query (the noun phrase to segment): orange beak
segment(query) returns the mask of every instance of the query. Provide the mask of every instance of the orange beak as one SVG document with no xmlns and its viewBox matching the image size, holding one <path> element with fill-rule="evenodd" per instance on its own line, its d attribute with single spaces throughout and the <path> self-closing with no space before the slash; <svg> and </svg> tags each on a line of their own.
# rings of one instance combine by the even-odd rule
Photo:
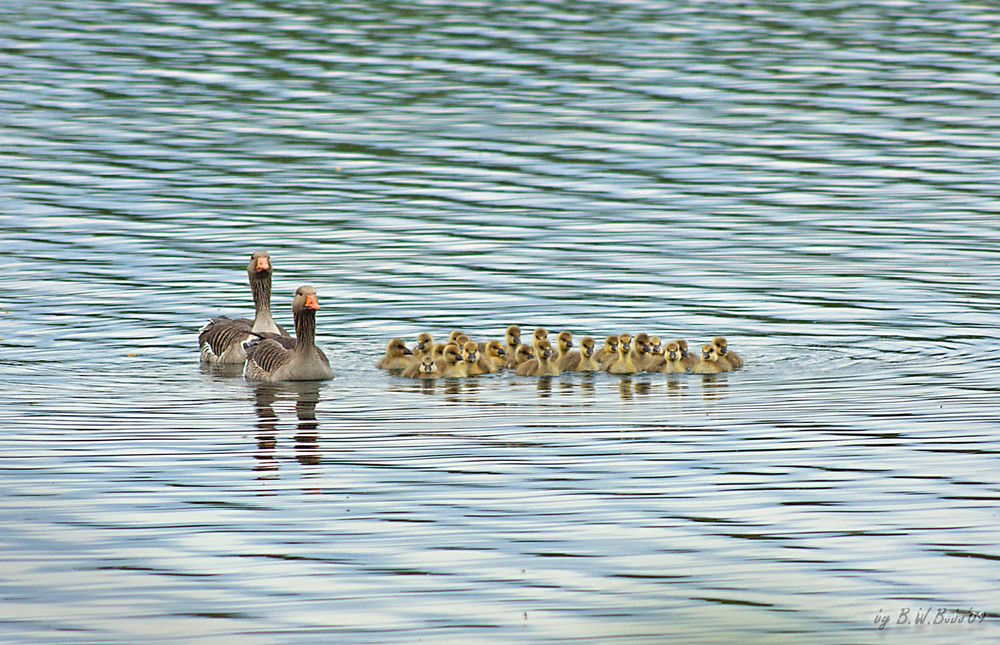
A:
<svg viewBox="0 0 1000 645">
<path fill-rule="evenodd" d="M 315 295 L 306 295 L 305 307 L 309 309 L 317 310 L 321 308 Z"/>
<path fill-rule="evenodd" d="M 269 271 L 270 267 L 267 257 L 258 257 L 256 264 L 256 271 L 258 272 Z"/>
</svg>

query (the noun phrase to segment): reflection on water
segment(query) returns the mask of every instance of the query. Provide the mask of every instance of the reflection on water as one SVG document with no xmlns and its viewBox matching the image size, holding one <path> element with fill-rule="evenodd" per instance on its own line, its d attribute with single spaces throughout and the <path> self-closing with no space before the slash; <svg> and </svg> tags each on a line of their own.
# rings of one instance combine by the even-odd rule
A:
<svg viewBox="0 0 1000 645">
<path fill-rule="evenodd" d="M 998 434 L 996 277 L 1000 272 L 996 150 L 1000 15 L 984 4 L 922 0 L 876 3 L 616 2 L 534 3 L 156 3 L 41 0 L 2 7 L 0 257 L 6 271 L 0 285 L 0 549 L 0 642 L 577 642 L 998 642 L 995 572 Z M 700 343 L 722 333 L 748 361 L 745 370 L 716 376 L 603 374 L 406 381 L 373 368 L 388 339 L 462 328 L 475 338 L 499 338 L 510 322 L 594 336 L 643 332 Z M 236 368 L 198 368 L 195 337 L 208 316 L 251 314 L 245 257 L 262 247 L 275 261 L 273 313 L 288 326 L 293 289 L 311 283 L 321 295 L 317 339 L 335 366 L 335 379 L 324 384 L 250 385 Z M 986 610 L 981 626 L 875 624 L 876 619 L 923 607 Z"/>
</svg>

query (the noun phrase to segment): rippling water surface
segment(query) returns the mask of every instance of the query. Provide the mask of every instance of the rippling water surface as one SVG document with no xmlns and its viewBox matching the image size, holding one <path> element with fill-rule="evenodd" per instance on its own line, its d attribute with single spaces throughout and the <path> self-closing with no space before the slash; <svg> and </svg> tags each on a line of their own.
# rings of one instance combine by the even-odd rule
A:
<svg viewBox="0 0 1000 645">
<path fill-rule="evenodd" d="M 1000 15 L 988 2 L 831 2 L 180 2 L 43 0 L 0 7 L 0 264 L 0 411 L 0 640 L 7 642 L 666 642 L 732 643 L 995 642 L 1000 638 L 999 507 L 1000 203 Z M 722 332 L 747 361 L 745 370 L 715 377 L 572 375 L 540 380 L 510 375 L 414 384 L 372 367 L 388 339 L 461 328 L 477 338 L 499 337 L 510 322 L 593 336 L 644 331 L 698 343 Z M 318 341 L 335 362 L 332 382 L 265 387 L 198 366 L 196 332 L 210 315 L 250 313 L 245 261 L 255 248 L 269 249 L 276 268 L 274 311 L 287 325 L 293 289 L 311 283 L 320 294 Z M 956 610 L 981 612 L 981 622 L 952 623 Z"/>
</svg>

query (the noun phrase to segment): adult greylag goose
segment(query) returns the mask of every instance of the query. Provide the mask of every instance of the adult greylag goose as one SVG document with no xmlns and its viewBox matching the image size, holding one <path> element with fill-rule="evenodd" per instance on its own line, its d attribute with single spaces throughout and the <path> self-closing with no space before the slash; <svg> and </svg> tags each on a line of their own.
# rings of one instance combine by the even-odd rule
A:
<svg viewBox="0 0 1000 645">
<path fill-rule="evenodd" d="M 438 371 L 432 356 L 429 353 L 422 356 L 420 362 L 413 364 L 402 372 L 401 376 L 405 378 L 424 379 L 431 379 L 439 377 Z"/>
<path fill-rule="evenodd" d="M 615 374 L 628 374 L 638 372 L 639 370 L 631 358 L 631 343 L 632 339 L 630 334 L 624 333 L 619 336 L 618 341 L 618 355 L 614 360 L 606 361 L 603 366 L 604 371 Z"/>
<path fill-rule="evenodd" d="M 742 358 L 735 352 L 728 348 L 728 344 L 726 339 L 722 337 L 715 337 L 712 343 L 716 346 L 720 361 L 725 360 L 734 370 L 742 367 L 744 363 Z"/>
<path fill-rule="evenodd" d="M 605 342 L 605 346 L 596 352 L 594 357 L 597 362 L 603 364 L 608 358 L 617 357 L 618 345 L 618 337 L 614 335 L 607 335 Z"/>
<path fill-rule="evenodd" d="M 413 356 L 413 352 L 407 347 L 402 339 L 394 338 L 388 342 L 385 354 L 376 364 L 377 369 L 394 370 L 400 370 L 405 369 L 414 363 Z"/>
<path fill-rule="evenodd" d="M 292 311 L 296 336 L 294 347 L 289 349 L 273 338 L 253 337 L 243 345 L 247 356 L 243 374 L 248 380 L 270 382 L 331 379 L 333 375 L 328 358 L 315 344 L 316 311 L 320 308 L 314 287 L 301 285 L 296 291 L 292 303 Z"/>
<path fill-rule="evenodd" d="M 538 352 L 536 357 L 525 362 L 518 366 L 516 373 L 519 376 L 558 376 L 560 373 L 558 366 L 552 361 L 553 353 L 551 343 L 547 339 L 543 339 L 538 342 Z"/>
<path fill-rule="evenodd" d="M 242 318 L 233 319 L 223 316 L 213 318 L 199 330 L 199 348 L 202 362 L 232 364 L 243 363 L 247 357 L 241 344 L 254 334 L 288 339 L 288 333 L 280 326 L 275 323 L 270 311 L 272 276 L 273 269 L 268 252 L 261 250 L 253 253 L 247 268 L 248 277 L 255 308 L 255 316 L 253 320 Z"/>
<path fill-rule="evenodd" d="M 718 352 L 716 346 L 711 343 L 707 343 L 702 346 L 702 351 L 701 358 L 698 363 L 693 366 L 692 371 L 697 374 L 715 374 L 728 371 L 726 368 L 718 363 Z"/>
</svg>

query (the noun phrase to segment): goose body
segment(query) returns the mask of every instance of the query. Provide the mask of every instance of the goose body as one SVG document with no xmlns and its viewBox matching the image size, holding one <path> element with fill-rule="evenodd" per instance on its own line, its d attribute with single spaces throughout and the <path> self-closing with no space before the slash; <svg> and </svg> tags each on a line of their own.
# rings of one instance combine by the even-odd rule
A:
<svg viewBox="0 0 1000 645">
<path fill-rule="evenodd" d="M 245 378 L 252 381 L 275 382 L 294 380 L 323 380 L 332 378 L 333 374 L 326 356 L 315 344 L 315 312 L 320 308 L 314 287 L 302 286 L 296 292 L 292 304 L 293 319 L 295 324 L 296 336 L 294 347 L 290 349 L 273 338 L 263 338 L 255 337 L 243 344 L 247 355 L 244 371 Z"/>
<path fill-rule="evenodd" d="M 201 360 L 210 363 L 233 364 L 243 363 L 247 357 L 242 344 L 256 335 L 262 337 L 270 336 L 279 342 L 281 337 L 288 339 L 288 333 L 274 321 L 270 311 L 272 265 L 267 251 L 258 251 L 252 254 L 247 269 L 251 291 L 255 306 L 255 316 L 253 320 L 242 318 L 233 319 L 223 316 L 213 318 L 199 330 L 199 345 Z"/>
<path fill-rule="evenodd" d="M 402 370 L 408 368 L 414 363 L 413 356 L 413 352 L 405 345 L 404 341 L 398 338 L 393 338 L 387 345 L 385 354 L 376 364 L 377 369 L 394 370 Z"/>
</svg>

